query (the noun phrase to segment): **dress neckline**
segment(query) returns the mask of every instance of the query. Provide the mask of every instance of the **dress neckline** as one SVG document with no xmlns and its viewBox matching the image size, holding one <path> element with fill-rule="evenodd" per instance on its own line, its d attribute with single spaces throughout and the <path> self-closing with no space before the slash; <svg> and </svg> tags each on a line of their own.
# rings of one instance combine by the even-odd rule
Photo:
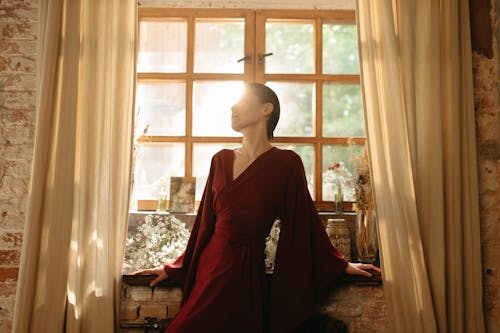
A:
<svg viewBox="0 0 500 333">
<path fill-rule="evenodd" d="M 235 182 L 245 174 L 246 174 L 249 169 L 251 169 L 254 164 L 265 155 L 276 148 L 277 147 L 273 146 L 272 147 L 263 152 L 254 159 L 235 179 L 234 176 L 234 171 L 235 153 L 235 149 L 230 150 L 231 154 L 231 161 L 229 170 L 229 174 L 231 182 Z"/>
</svg>

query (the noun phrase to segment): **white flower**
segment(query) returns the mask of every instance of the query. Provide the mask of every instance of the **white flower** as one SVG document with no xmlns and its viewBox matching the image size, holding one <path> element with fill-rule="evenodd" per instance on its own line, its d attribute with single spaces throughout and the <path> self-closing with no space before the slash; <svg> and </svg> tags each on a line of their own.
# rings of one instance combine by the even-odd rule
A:
<svg viewBox="0 0 500 333">
<path fill-rule="evenodd" d="M 164 264 L 169 259 L 175 259 L 182 254 L 187 244 L 190 234 L 184 223 L 171 215 L 150 215 L 145 216 L 144 223 L 137 228 L 137 232 L 126 240 L 125 264 L 129 266 L 140 268 L 153 267 Z"/>
</svg>

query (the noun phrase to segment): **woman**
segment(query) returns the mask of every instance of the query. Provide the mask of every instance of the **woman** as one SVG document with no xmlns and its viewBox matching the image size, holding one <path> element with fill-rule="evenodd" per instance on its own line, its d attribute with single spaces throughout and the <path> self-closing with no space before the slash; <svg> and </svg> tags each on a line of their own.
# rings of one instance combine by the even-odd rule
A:
<svg viewBox="0 0 500 333">
<path fill-rule="evenodd" d="M 315 298 L 321 289 L 334 281 L 343 273 L 358 275 L 371 276 L 367 269 L 380 270 L 372 265 L 349 263 L 330 242 L 308 191 L 302 160 L 294 152 L 273 147 L 270 142 L 280 114 L 280 106 L 276 94 L 267 86 L 260 84 L 248 84 L 241 98 L 232 108 L 232 128 L 243 134 L 241 149 L 229 150 L 225 149 L 214 155 L 204 193 L 186 250 L 179 258 L 160 267 L 140 271 L 135 274 L 158 274 L 151 286 L 169 277 L 183 286 L 183 297 L 180 310 L 168 328 L 166 333 L 195 333 L 199 332 L 228 333 L 292 332 L 300 330 L 300 325 L 310 317 Z M 274 272 L 271 277 L 265 275 L 264 254 L 265 239 L 276 217 L 281 219 L 281 228 L 275 261 Z"/>
</svg>

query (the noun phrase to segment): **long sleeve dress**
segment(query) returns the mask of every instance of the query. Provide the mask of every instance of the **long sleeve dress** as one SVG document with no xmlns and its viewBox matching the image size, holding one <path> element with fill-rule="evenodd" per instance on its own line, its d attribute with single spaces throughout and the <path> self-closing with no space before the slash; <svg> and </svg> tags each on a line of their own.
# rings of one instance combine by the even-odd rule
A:
<svg viewBox="0 0 500 333">
<path fill-rule="evenodd" d="M 180 310 L 167 329 L 165 333 L 259 333 L 263 332 L 276 333 L 291 332 L 311 315 L 315 296 L 325 286 L 335 281 L 346 269 L 348 262 L 331 243 L 320 220 L 308 190 L 303 165 L 299 156 L 292 151 L 273 147 L 260 156 L 233 181 L 234 150 L 223 149 L 212 158 L 209 176 L 188 243 L 184 253 L 174 261 L 163 265 L 168 277 L 181 284 L 183 293 Z M 264 260 L 265 240 L 276 217 L 282 219 L 273 275 L 266 278 Z"/>
</svg>

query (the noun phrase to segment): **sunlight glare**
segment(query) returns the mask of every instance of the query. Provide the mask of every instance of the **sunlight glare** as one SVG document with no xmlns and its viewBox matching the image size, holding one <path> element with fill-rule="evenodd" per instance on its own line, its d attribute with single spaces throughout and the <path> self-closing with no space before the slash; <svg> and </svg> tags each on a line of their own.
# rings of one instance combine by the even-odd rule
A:
<svg viewBox="0 0 500 333">
<path fill-rule="evenodd" d="M 194 135 L 213 136 L 240 136 L 240 134 L 231 129 L 231 108 L 240 97 L 245 87 L 241 81 L 209 82 L 203 82 L 197 81 L 194 85 L 194 123 L 193 129 Z"/>
</svg>

